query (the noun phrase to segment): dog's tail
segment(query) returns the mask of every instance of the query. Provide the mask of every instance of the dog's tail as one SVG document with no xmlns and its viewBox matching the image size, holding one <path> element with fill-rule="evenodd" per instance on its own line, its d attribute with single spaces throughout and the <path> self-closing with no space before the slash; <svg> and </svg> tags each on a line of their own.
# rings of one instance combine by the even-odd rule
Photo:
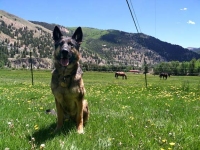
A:
<svg viewBox="0 0 200 150">
<path fill-rule="evenodd" d="M 47 109 L 46 112 L 46 114 L 49 114 L 57 117 L 57 112 L 53 109 Z M 64 120 L 67 121 L 71 118 L 69 116 L 66 112 L 66 114 L 64 114 Z"/>
<path fill-rule="evenodd" d="M 57 114 L 55 110 L 53 109 L 47 109 L 46 112 L 46 114 L 50 114 L 56 116 L 57 116 Z"/>
</svg>

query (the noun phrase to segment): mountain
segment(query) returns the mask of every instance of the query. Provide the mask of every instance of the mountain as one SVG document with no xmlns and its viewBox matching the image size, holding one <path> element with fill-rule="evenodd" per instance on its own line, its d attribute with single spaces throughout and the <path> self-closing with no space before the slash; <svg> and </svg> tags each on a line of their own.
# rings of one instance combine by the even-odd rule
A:
<svg viewBox="0 0 200 150">
<path fill-rule="evenodd" d="M 81 55 L 81 63 L 84 64 L 109 65 L 118 65 L 133 66 L 137 68 L 142 66 L 145 60 L 149 66 L 165 61 L 189 61 L 193 58 L 200 59 L 200 55 L 194 52 L 177 45 L 173 45 L 150 36 L 140 33 L 129 33 L 121 31 L 115 30 L 101 30 L 93 28 L 82 27 L 84 38 L 81 47 L 80 51 Z M 33 63 L 34 68 L 53 68 L 52 63 L 52 54 L 54 50 L 53 42 L 52 37 L 52 31 L 56 24 L 51 24 L 43 22 L 33 21 L 28 21 L 8 13 L 4 11 L 0 10 L 0 44 L 1 56 L 0 66 L 6 66 L 16 68 L 22 67 L 27 68 L 30 66 L 29 61 L 30 55 L 30 51 L 32 51 Z M 64 35 L 71 36 L 76 28 L 77 27 L 66 27 L 58 25 L 61 29 Z"/>
<path fill-rule="evenodd" d="M 200 54 L 200 48 L 189 47 L 186 49 L 188 49 L 199 54 Z"/>
<path fill-rule="evenodd" d="M 49 30 L 40 25 L 34 24 L 28 21 L 11 14 L 8 13 L 4 11 L 0 10 L 0 48 L 1 52 L 0 59 L 0 67 L 6 66 L 9 67 L 15 68 L 19 68 L 23 67 L 26 68 L 30 66 L 29 64 L 30 50 L 32 50 L 33 62 L 35 68 L 52 68 L 52 61 L 51 56 L 53 51 L 52 36 L 52 31 Z"/>
</svg>

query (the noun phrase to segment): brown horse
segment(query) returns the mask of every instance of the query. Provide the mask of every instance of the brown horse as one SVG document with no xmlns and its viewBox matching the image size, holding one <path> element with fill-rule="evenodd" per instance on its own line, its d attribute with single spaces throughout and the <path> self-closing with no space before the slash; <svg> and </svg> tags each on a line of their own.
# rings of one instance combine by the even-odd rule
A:
<svg viewBox="0 0 200 150">
<path fill-rule="evenodd" d="M 118 78 L 118 76 L 122 76 L 122 79 L 124 79 L 124 76 L 126 80 L 127 78 L 127 77 L 125 73 L 123 72 L 116 72 L 115 75 L 116 78 Z"/>
<path fill-rule="evenodd" d="M 160 73 L 159 77 L 160 75 L 160 79 L 162 78 L 165 79 L 163 78 L 167 79 L 168 75 L 169 77 L 171 76 L 167 74 L 169 73 Z"/>
</svg>

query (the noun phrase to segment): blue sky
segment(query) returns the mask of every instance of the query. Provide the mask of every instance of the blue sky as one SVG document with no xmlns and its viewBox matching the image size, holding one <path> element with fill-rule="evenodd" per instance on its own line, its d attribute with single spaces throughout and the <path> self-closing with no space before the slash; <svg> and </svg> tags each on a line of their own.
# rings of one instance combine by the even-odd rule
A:
<svg viewBox="0 0 200 150">
<path fill-rule="evenodd" d="M 50 23 L 54 23 L 62 25 L 68 27 L 91 27 L 101 29 L 114 29 L 132 33 L 137 33 L 137 31 L 131 16 L 126 0 L 78 0 L 74 1 L 70 0 L 60 0 L 56 1 L 50 0 L 0 0 L 0 9 L 8 12 L 15 15 L 27 20 L 40 21 Z M 200 0 L 131 0 L 139 25 L 138 26 L 139 31 L 141 31 L 146 34 L 157 38 L 163 41 L 182 46 L 183 48 L 190 47 L 200 47 Z M 130 0 L 128 0 L 131 8 Z"/>
</svg>

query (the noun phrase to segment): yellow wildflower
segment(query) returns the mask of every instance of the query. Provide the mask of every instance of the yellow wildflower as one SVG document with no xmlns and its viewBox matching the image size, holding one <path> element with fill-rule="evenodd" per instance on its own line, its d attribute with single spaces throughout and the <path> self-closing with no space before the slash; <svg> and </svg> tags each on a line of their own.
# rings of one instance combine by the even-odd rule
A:
<svg viewBox="0 0 200 150">
<path fill-rule="evenodd" d="M 34 128 L 36 130 L 40 129 L 39 128 L 38 125 L 35 125 Z"/>
<path fill-rule="evenodd" d="M 165 139 L 163 139 L 162 142 L 165 143 L 168 141 Z"/>
<path fill-rule="evenodd" d="M 169 145 L 174 146 L 175 144 L 176 143 L 173 142 L 169 143 Z"/>
</svg>

